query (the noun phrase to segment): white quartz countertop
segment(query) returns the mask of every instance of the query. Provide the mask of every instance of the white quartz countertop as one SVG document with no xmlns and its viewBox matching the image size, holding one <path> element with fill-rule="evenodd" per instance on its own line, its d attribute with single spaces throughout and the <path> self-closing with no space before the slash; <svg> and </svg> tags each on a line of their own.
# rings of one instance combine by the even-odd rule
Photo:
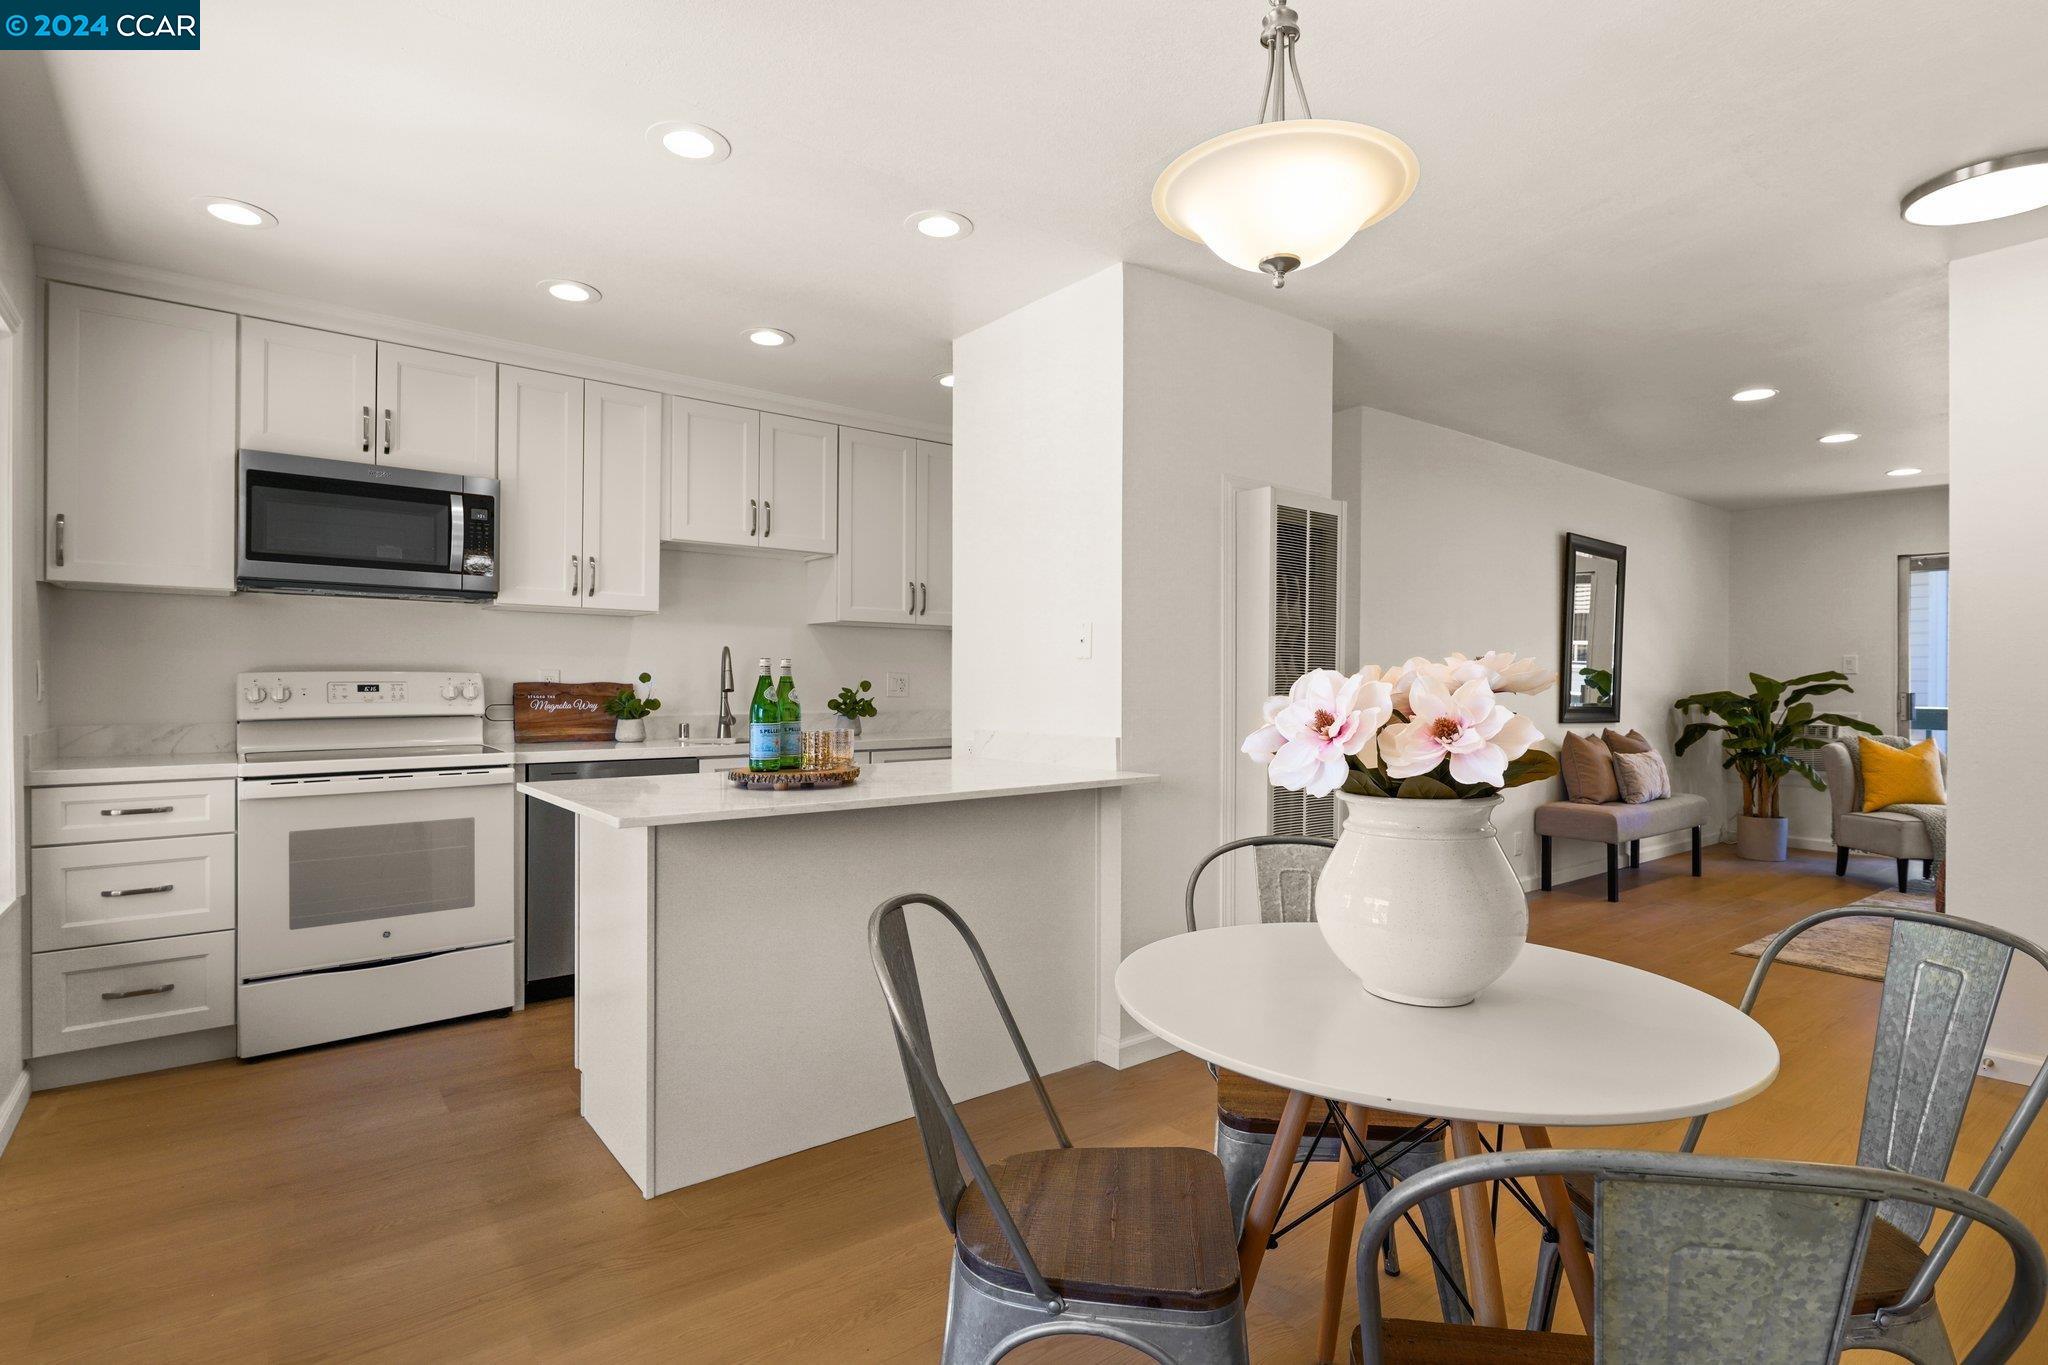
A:
<svg viewBox="0 0 2048 1365">
<path fill-rule="evenodd" d="M 1126 771 L 1071 768 L 988 759 L 956 759 L 877 765 L 864 770 L 858 782 L 848 787 L 780 792 L 739 789 L 723 772 L 520 784 L 518 791 L 617 828 L 727 821 L 1130 786 L 1158 781 L 1156 775 Z"/>
<path fill-rule="evenodd" d="M 712 758 L 745 755 L 748 750 L 747 741 L 707 739 L 684 741 L 671 739 L 636 742 L 601 742 L 525 743 L 511 746 L 517 764 L 687 758 Z M 952 740 L 950 733 L 933 734 L 898 734 L 863 736 L 854 740 L 856 750 L 896 750 L 908 748 L 950 747 Z"/>
<path fill-rule="evenodd" d="M 237 755 L 230 751 L 149 755 L 93 755 L 47 756 L 31 759 L 24 784 L 31 787 L 236 778 L 239 769 Z"/>
</svg>

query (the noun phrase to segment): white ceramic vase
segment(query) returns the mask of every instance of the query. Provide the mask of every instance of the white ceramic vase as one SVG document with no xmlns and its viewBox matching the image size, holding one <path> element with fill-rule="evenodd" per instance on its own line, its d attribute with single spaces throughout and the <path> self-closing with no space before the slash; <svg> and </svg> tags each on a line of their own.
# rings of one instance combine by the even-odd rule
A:
<svg viewBox="0 0 2048 1365">
<path fill-rule="evenodd" d="M 637 742 L 644 741 L 646 737 L 644 718 L 620 718 L 616 720 L 615 739 L 620 742 Z"/>
<path fill-rule="evenodd" d="M 1527 914 L 1523 889 L 1498 841 L 1490 818 L 1502 799 L 1420 800 L 1340 794 L 1346 813 L 1340 837 L 1318 881 L 1315 897 L 1317 920 L 1332 951 L 1374 996 L 1406 1004 L 1443 1007 L 1467 1004 L 1510 968 L 1526 942 Z"/>
</svg>

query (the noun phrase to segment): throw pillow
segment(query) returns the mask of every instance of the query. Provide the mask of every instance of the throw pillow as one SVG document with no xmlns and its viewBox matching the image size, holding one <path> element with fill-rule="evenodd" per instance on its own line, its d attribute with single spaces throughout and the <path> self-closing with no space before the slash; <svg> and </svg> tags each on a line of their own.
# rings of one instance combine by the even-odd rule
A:
<svg viewBox="0 0 2048 1365">
<path fill-rule="evenodd" d="M 1932 737 L 1904 750 L 1859 735 L 1859 758 L 1863 776 L 1864 798 L 1861 809 L 1868 812 L 1899 804 L 1945 804 L 1945 789 L 1940 767 L 1940 756 Z"/>
<path fill-rule="evenodd" d="M 1604 743 L 1595 738 L 1567 732 L 1560 747 L 1560 767 L 1568 801 L 1587 803 L 1611 803 L 1620 799 L 1620 789 L 1615 776 L 1613 754 Z"/>
<path fill-rule="evenodd" d="M 1633 730 L 1625 734 L 1610 728 L 1603 732 L 1603 739 L 1608 748 L 1615 753 L 1641 753 L 1654 752 L 1654 745 L 1637 731 Z"/>
<path fill-rule="evenodd" d="M 1615 773 L 1622 799 L 1626 804 L 1640 804 L 1667 797 L 1671 794 L 1669 774 L 1660 755 L 1652 751 L 1616 753 L 1613 758 Z"/>
</svg>

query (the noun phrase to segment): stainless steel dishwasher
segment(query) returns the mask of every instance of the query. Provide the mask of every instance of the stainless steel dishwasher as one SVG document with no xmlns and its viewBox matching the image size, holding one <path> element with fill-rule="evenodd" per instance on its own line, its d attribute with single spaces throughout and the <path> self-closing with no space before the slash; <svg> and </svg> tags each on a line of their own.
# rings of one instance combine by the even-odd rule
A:
<svg viewBox="0 0 2048 1365">
<path fill-rule="evenodd" d="M 524 931 L 526 999 L 530 1002 L 574 993 L 575 815 L 561 808 L 529 797 L 525 802 L 525 922 Z M 526 765 L 524 781 L 546 782 L 698 773 L 699 759 L 679 757 L 563 763 L 537 763 Z"/>
</svg>

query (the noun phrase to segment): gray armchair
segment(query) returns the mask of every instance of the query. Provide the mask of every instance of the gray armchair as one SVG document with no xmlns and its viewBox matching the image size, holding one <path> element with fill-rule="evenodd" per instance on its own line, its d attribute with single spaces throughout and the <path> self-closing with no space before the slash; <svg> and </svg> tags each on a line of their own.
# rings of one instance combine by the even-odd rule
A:
<svg viewBox="0 0 2048 1365">
<path fill-rule="evenodd" d="M 1920 859 L 1930 877 L 1936 852 L 1923 822 L 1911 814 L 1894 810 L 1862 811 L 1864 792 L 1857 746 L 1837 740 L 1818 750 L 1819 762 L 1829 790 L 1832 812 L 1832 836 L 1836 849 L 1836 875 L 1845 876 L 1851 851 L 1894 858 L 1900 891 L 1906 890 L 1910 860 Z M 1903 748 L 1910 742 L 1898 736 L 1879 736 L 1877 741 Z M 1941 771 L 1946 781 L 1948 766 L 1946 753 L 1940 756 Z"/>
</svg>

